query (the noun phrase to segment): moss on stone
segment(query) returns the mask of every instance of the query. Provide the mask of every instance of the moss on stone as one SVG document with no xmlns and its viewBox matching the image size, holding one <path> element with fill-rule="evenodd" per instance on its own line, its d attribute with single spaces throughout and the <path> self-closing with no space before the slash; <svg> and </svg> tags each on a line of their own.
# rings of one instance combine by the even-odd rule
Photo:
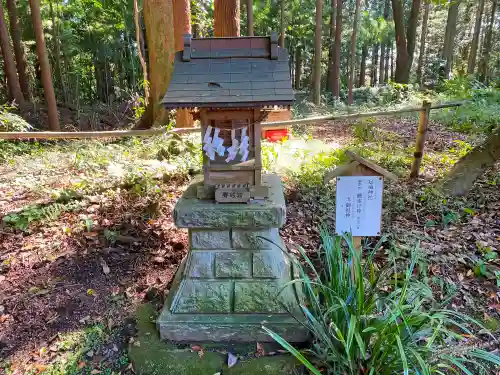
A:
<svg viewBox="0 0 500 375">
<path fill-rule="evenodd" d="M 137 325 L 138 335 L 135 342 L 129 346 L 129 356 L 133 364 L 136 373 L 142 375 L 212 375 L 222 371 L 224 375 L 288 375 L 293 374 L 297 363 L 292 357 L 284 355 L 258 358 L 238 363 L 229 370 L 225 364 L 226 357 L 223 353 L 205 351 L 201 360 L 197 352 L 192 352 L 188 349 L 183 349 L 168 343 L 162 342 L 156 329 L 154 322 L 156 315 L 154 308 L 149 303 L 139 307 L 137 311 Z"/>
</svg>

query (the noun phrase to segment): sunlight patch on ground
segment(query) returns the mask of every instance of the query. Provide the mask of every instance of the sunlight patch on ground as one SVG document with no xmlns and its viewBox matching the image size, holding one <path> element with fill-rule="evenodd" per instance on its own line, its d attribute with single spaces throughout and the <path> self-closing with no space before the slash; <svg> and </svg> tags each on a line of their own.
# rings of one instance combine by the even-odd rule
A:
<svg viewBox="0 0 500 375">
<path fill-rule="evenodd" d="M 312 162 L 317 155 L 322 154 L 329 153 L 341 148 L 341 145 L 333 142 L 327 143 L 317 139 L 299 139 L 291 139 L 281 143 L 274 143 L 264 142 L 262 148 L 264 165 L 267 170 L 275 173 L 296 172 L 300 171 L 302 166 Z"/>
</svg>

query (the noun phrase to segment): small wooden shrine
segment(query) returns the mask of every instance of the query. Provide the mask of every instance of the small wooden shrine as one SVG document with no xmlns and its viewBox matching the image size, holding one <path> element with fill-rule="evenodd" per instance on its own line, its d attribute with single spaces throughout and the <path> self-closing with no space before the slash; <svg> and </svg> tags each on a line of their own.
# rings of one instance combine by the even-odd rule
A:
<svg viewBox="0 0 500 375">
<path fill-rule="evenodd" d="M 198 189 L 198 199 L 214 199 L 220 203 L 235 203 L 267 198 L 269 189 L 261 183 L 261 123 L 266 117 L 268 112 L 277 107 L 288 107 L 293 104 L 294 98 L 289 69 L 288 54 L 285 49 L 278 47 L 278 36 L 274 34 L 269 37 L 207 38 L 197 39 L 185 34 L 184 51 L 176 54 L 173 74 L 170 85 L 162 103 L 166 109 L 189 109 L 195 118 L 200 120 L 202 128 L 204 185 Z"/>
</svg>

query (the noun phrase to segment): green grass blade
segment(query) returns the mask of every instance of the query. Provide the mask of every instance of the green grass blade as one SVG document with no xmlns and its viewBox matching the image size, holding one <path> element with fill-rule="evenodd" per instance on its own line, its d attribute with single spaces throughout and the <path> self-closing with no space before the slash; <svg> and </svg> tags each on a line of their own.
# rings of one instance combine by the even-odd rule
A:
<svg viewBox="0 0 500 375">
<path fill-rule="evenodd" d="M 457 367 L 464 373 L 467 375 L 474 375 L 473 373 L 469 371 L 467 367 L 465 367 L 461 361 L 456 358 L 449 356 L 442 356 L 443 359 L 445 359 Z"/>
<path fill-rule="evenodd" d="M 322 375 L 320 371 L 313 366 L 301 353 L 280 336 L 265 327 L 261 327 L 266 331 L 266 333 L 270 336 L 284 348 L 288 351 L 297 359 L 314 375 Z"/>
<path fill-rule="evenodd" d="M 402 363 L 403 365 L 404 375 L 409 375 L 409 370 L 407 358 L 404 350 L 402 342 L 399 336 L 397 335 L 396 334 L 396 339 L 400 354 Z"/>
</svg>

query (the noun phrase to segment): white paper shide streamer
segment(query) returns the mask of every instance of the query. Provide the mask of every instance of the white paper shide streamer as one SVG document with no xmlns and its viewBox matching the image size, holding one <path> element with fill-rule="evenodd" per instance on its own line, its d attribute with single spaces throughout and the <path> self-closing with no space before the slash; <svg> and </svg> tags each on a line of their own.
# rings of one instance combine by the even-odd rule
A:
<svg viewBox="0 0 500 375">
<path fill-rule="evenodd" d="M 203 139 L 203 150 L 208 158 L 213 161 L 216 153 L 220 156 L 224 156 L 227 149 L 228 155 L 224 162 L 228 163 L 234 160 L 238 154 L 241 155 L 241 161 L 247 161 L 249 154 L 249 138 L 247 134 L 247 127 L 242 128 L 240 142 L 236 137 L 236 129 L 231 129 L 231 146 L 227 148 L 223 145 L 224 139 L 219 136 L 221 129 L 217 128 L 212 128 L 212 126 L 208 126 Z M 213 137 L 212 134 L 212 130 L 214 130 Z"/>
</svg>

